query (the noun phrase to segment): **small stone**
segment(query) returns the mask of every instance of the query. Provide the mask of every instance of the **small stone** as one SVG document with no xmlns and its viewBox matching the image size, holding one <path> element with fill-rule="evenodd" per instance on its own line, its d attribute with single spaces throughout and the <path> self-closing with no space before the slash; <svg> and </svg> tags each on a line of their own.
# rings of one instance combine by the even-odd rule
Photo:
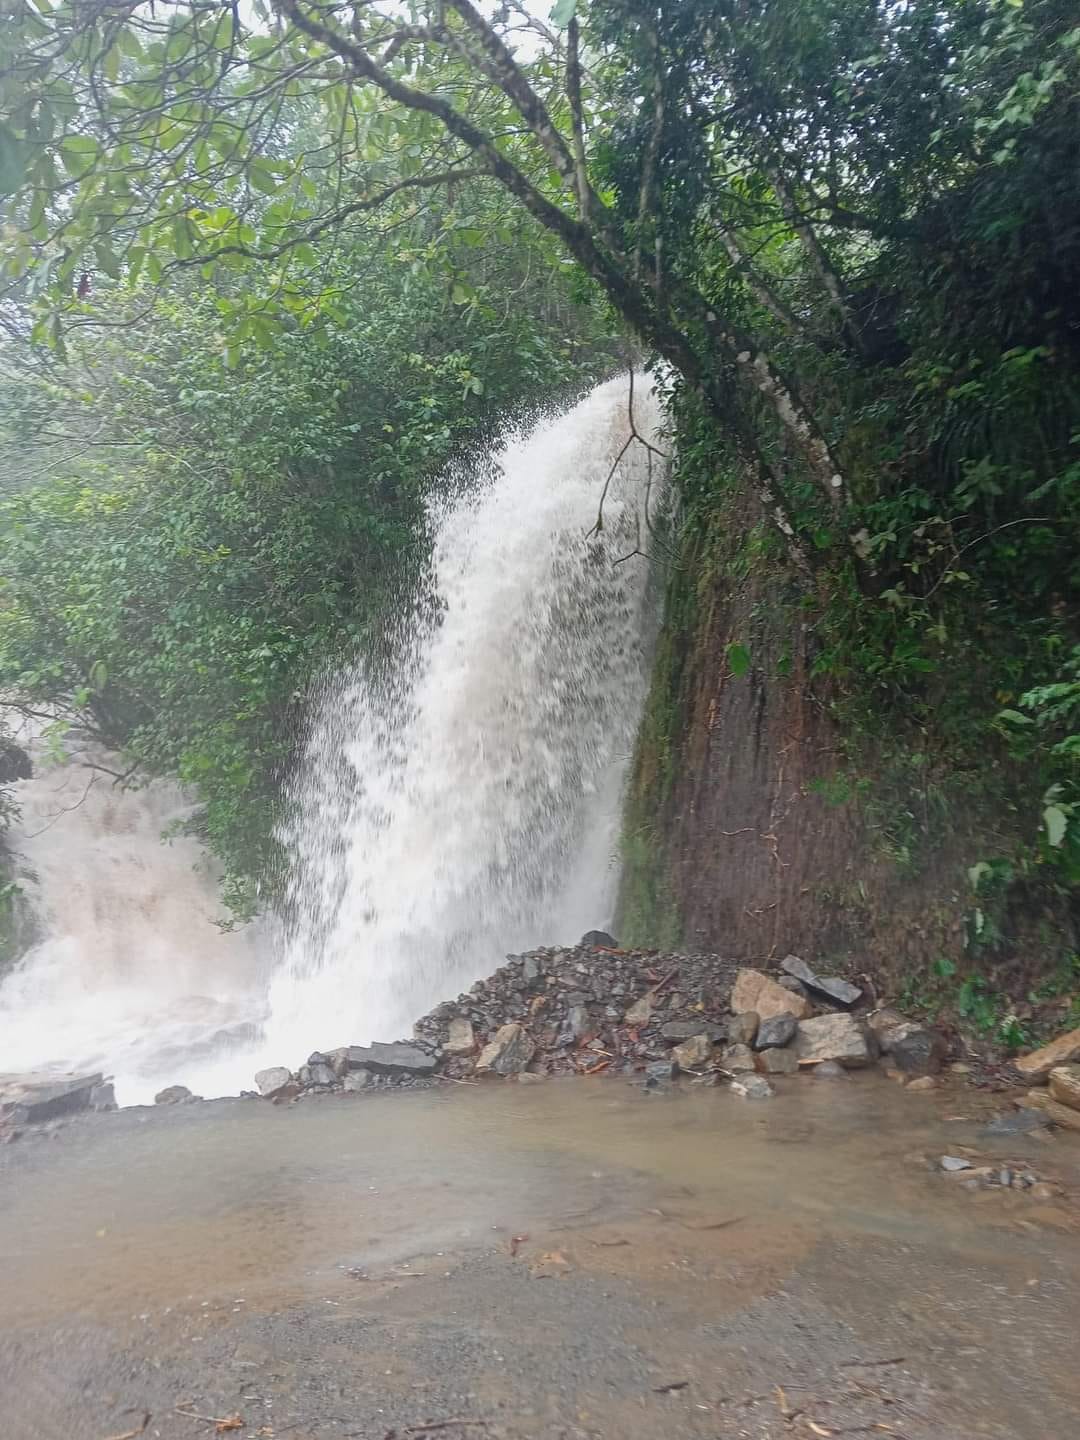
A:
<svg viewBox="0 0 1080 1440">
<path fill-rule="evenodd" d="M 880 1034 L 904 1023 L 906 1018 L 893 1008 L 884 1007 L 871 1014 L 868 1018 L 868 1024 L 875 1033 Z"/>
<path fill-rule="evenodd" d="M 850 1078 L 846 1070 L 836 1061 L 828 1060 L 815 1065 L 812 1069 L 812 1073 L 815 1079 L 838 1080 L 846 1080 Z"/>
<path fill-rule="evenodd" d="M 847 1068 L 861 1068 L 870 1064 L 874 1058 L 872 1033 L 859 1021 L 847 1013 L 838 1012 L 799 1021 L 796 1039 L 797 1054 L 800 1064 L 815 1064 L 830 1060 L 835 1061 Z"/>
<path fill-rule="evenodd" d="M 760 1052 L 756 1058 L 757 1068 L 766 1075 L 793 1074 L 797 1072 L 799 1068 L 797 1056 L 793 1048 L 771 1048 Z"/>
<path fill-rule="evenodd" d="M 276 1066 L 261 1070 L 254 1075 L 254 1082 L 260 1095 L 267 1098 L 272 1098 L 292 1082 L 292 1074 L 286 1067 Z"/>
<path fill-rule="evenodd" d="M 473 1026 L 468 1019 L 459 1016 L 450 1020 L 448 1028 L 448 1038 L 444 1047 L 447 1054 L 454 1056 L 467 1056 L 473 1054 L 477 1047 L 477 1043 Z"/>
<path fill-rule="evenodd" d="M 733 1072 L 752 1072 L 755 1068 L 755 1060 L 753 1052 L 747 1044 L 734 1044 L 725 1048 L 722 1053 L 721 1062 L 724 1068 Z"/>
<path fill-rule="evenodd" d="M 1048 1082 L 1050 1095 L 1060 1104 L 1080 1112 L 1080 1065 L 1069 1064 L 1056 1067 L 1049 1072 Z"/>
<path fill-rule="evenodd" d="M 797 1031 L 798 1023 L 795 1016 L 789 1012 L 778 1014 L 762 1021 L 756 1032 L 756 1039 L 752 1042 L 758 1051 L 787 1046 L 794 1040 Z"/>
<path fill-rule="evenodd" d="M 347 1092 L 357 1092 L 369 1088 L 373 1083 L 373 1077 L 370 1071 L 362 1067 L 349 1071 L 345 1076 L 343 1082 L 343 1089 Z"/>
<path fill-rule="evenodd" d="M 1047 1080 L 1052 1069 L 1080 1059 L 1080 1026 L 1054 1040 L 1049 1044 L 1014 1061 L 1014 1065 L 1030 1083 L 1038 1083 Z"/>
<path fill-rule="evenodd" d="M 998 1173 L 998 1183 L 1005 1188 L 1010 1188 L 1012 1183 L 1013 1176 L 1011 1171 L 1007 1168 L 1002 1168 Z"/>
<path fill-rule="evenodd" d="M 1003 1113 L 995 1117 L 979 1131 L 979 1135 L 992 1136 L 1022 1134 L 1046 1128 L 1050 1122 L 1048 1116 L 1040 1110 L 1024 1108 Z"/>
<path fill-rule="evenodd" d="M 957 1074 L 966 1075 L 971 1073 L 972 1067 L 964 1062 L 953 1062 L 948 1066 L 949 1072 Z"/>
<path fill-rule="evenodd" d="M 592 1024 L 588 1010 L 584 1004 L 570 1006 L 567 1016 L 567 1029 L 572 1040 L 579 1041 L 585 1038 L 593 1032 L 595 1028 Z"/>
<path fill-rule="evenodd" d="M 738 971 L 731 995 L 731 1008 L 736 1014 L 752 1011 L 757 1013 L 762 1021 L 779 1014 L 792 1013 L 799 1020 L 811 1014 L 811 1006 L 807 1000 L 794 994 L 760 971 L 745 968 Z"/>
<path fill-rule="evenodd" d="M 774 1088 L 762 1075 L 748 1075 L 732 1082 L 729 1088 L 732 1093 L 743 1098 L 752 1099 L 764 1099 L 772 1097 L 775 1093 Z"/>
<path fill-rule="evenodd" d="M 1038 1201 L 1046 1201 L 1054 1199 L 1060 1193 L 1056 1187 L 1045 1182 L 1040 1182 L 1031 1186 L 1029 1193 L 1032 1199 Z"/>
<path fill-rule="evenodd" d="M 926 1075 L 913 1080 L 905 1087 L 911 1092 L 915 1092 L 919 1093 L 933 1091 L 938 1088 L 938 1082 L 934 1076 L 930 1075 Z"/>
<path fill-rule="evenodd" d="M 531 987 L 536 985 L 541 980 L 541 967 L 539 962 L 534 956 L 525 956 L 522 965 L 522 979 L 524 984 Z"/>
<path fill-rule="evenodd" d="M 173 1085 L 166 1088 L 156 1094 L 154 1098 L 155 1105 L 168 1105 L 179 1104 L 194 1100 L 196 1098 L 187 1087 L 180 1085 Z"/>
<path fill-rule="evenodd" d="M 902 1022 L 901 1024 L 878 1032 L 878 1040 L 882 1051 L 890 1056 L 893 1066 L 907 1074 L 931 1074 L 940 1070 L 947 1048 L 944 1039 L 938 1032 L 912 1022 Z"/>
<path fill-rule="evenodd" d="M 535 1073 L 524 1071 L 517 1075 L 517 1083 L 524 1085 L 533 1085 L 543 1083 L 547 1078 L 546 1074 Z"/>
<path fill-rule="evenodd" d="M 490 1072 L 501 1075 L 515 1074 L 525 1069 L 535 1053 L 535 1043 L 520 1024 L 511 1023 L 500 1027 L 493 1039 L 484 1047 L 475 1067 L 480 1074 Z"/>
<path fill-rule="evenodd" d="M 627 1025 L 636 1026 L 647 1024 L 651 1017 L 654 1000 L 654 992 L 650 989 L 626 1010 L 624 1018 Z"/>
<path fill-rule="evenodd" d="M 749 1011 L 734 1015 L 728 1025 L 728 1039 L 733 1044 L 751 1046 L 759 1032 L 760 1018 L 756 1011 Z"/>
<path fill-rule="evenodd" d="M 713 1042 L 707 1034 L 701 1033 L 688 1039 L 672 1051 L 672 1058 L 680 1071 L 698 1071 L 707 1067 L 711 1062 L 713 1051 Z"/>
<path fill-rule="evenodd" d="M 940 1168 L 946 1172 L 954 1172 L 967 1171 L 973 1168 L 970 1161 L 962 1157 L 943 1155 L 940 1160 Z"/>
<path fill-rule="evenodd" d="M 677 1067 L 671 1060 L 663 1060 L 650 1063 L 645 1068 L 645 1073 L 648 1078 L 657 1081 L 669 1081 L 675 1078 Z"/>
</svg>

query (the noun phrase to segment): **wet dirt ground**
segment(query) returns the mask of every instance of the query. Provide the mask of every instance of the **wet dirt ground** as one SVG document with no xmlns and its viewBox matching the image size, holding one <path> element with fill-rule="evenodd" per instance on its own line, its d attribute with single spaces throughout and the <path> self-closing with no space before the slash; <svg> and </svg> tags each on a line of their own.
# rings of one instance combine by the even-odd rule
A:
<svg viewBox="0 0 1080 1440">
<path fill-rule="evenodd" d="M 0 1155 L 0 1440 L 106 1440 L 127 1435 L 193 1440 L 219 1433 L 293 1440 L 406 1437 L 663 1440 L 878 1435 L 920 1440 L 1075 1440 L 1080 1422 L 1080 1137 L 983 1137 L 989 1100 L 964 1089 L 912 1096 L 874 1075 L 834 1083 L 795 1078 L 771 1101 L 752 1104 L 715 1089 L 651 1094 L 616 1080 L 454 1086 L 416 1093 L 320 1097 L 289 1108 L 244 1100 L 87 1118 L 48 1136 L 23 1138 Z M 1066 1189 L 1042 1202 L 1016 1192 L 974 1191 L 930 1168 L 939 1155 L 965 1150 L 997 1162 L 1027 1165 Z"/>
</svg>

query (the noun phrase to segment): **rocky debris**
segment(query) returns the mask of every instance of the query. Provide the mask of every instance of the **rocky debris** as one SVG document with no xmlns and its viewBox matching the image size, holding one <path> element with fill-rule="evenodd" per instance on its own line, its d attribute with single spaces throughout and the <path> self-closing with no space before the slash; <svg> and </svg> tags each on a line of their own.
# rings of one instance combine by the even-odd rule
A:
<svg viewBox="0 0 1080 1440">
<path fill-rule="evenodd" d="M 326 1059 L 318 1059 L 301 1066 L 298 1072 L 298 1081 L 302 1088 L 307 1089 L 315 1087 L 332 1088 L 339 1078 L 335 1070 Z"/>
<path fill-rule="evenodd" d="M 1013 1065 L 1029 1083 L 1039 1084 L 1047 1081 L 1052 1070 L 1080 1059 L 1080 1028 L 1076 1028 L 1037 1050 L 1015 1060 Z"/>
<path fill-rule="evenodd" d="M 894 1026 L 875 1030 L 881 1051 L 890 1058 L 892 1065 L 903 1074 L 930 1075 L 939 1073 L 948 1050 L 945 1041 L 938 1032 L 915 1022 L 902 1021 Z"/>
<path fill-rule="evenodd" d="M 764 1076 L 758 1075 L 749 1075 L 731 1082 L 730 1089 L 733 1094 L 749 1099 L 764 1099 L 772 1097 L 776 1092 Z"/>
<path fill-rule="evenodd" d="M 874 1043 L 872 1033 L 863 1022 L 844 1012 L 838 1012 L 800 1020 L 796 1037 L 796 1051 L 800 1065 L 816 1065 L 829 1061 L 836 1062 L 846 1068 L 862 1068 L 871 1064 L 874 1058 Z"/>
<path fill-rule="evenodd" d="M 1080 1065 L 1070 1064 L 1070 1065 L 1055 1067 L 1050 1073 L 1048 1079 L 1050 1096 L 1060 1104 L 1080 1112 Z"/>
<path fill-rule="evenodd" d="M 701 1033 L 688 1039 L 673 1050 L 672 1055 L 674 1061 L 680 1071 L 698 1072 L 709 1066 L 712 1060 L 714 1046 L 712 1040 L 707 1034 Z"/>
<path fill-rule="evenodd" d="M 83 1111 L 116 1108 L 112 1085 L 100 1073 L 60 1075 L 45 1073 L 29 1073 L 22 1075 L 0 1076 L 0 1116 L 14 1125 L 39 1124 Z"/>
<path fill-rule="evenodd" d="M 520 1023 L 510 1023 L 501 1027 L 493 1038 L 484 1048 L 476 1064 L 477 1073 L 489 1072 L 505 1076 L 525 1070 L 535 1052 L 535 1043 Z"/>
<path fill-rule="evenodd" d="M 154 1098 L 154 1105 L 174 1105 L 192 1102 L 203 1097 L 197 1097 L 186 1087 L 182 1085 L 172 1085 L 157 1093 Z"/>
<path fill-rule="evenodd" d="M 258 1071 L 254 1077 L 254 1083 L 260 1095 L 266 1098 L 277 1098 L 294 1085 L 292 1074 L 287 1067 L 275 1066 Z"/>
<path fill-rule="evenodd" d="M 626 1010 L 623 1021 L 629 1026 L 639 1026 L 648 1024 L 651 1018 L 655 996 L 655 991 L 649 990 L 642 997 Z"/>
<path fill-rule="evenodd" d="M 454 1056 L 467 1056 L 475 1053 L 477 1046 L 474 1028 L 471 1022 L 465 1017 L 457 1016 L 450 1020 L 447 1040 L 444 1048 L 447 1054 Z"/>
<path fill-rule="evenodd" d="M 750 1040 L 756 1050 L 761 1051 L 787 1046 L 795 1039 L 798 1023 L 793 1013 L 783 1012 L 762 1022 L 756 1029 L 755 1036 Z"/>
<path fill-rule="evenodd" d="M 789 955 L 781 963 L 781 969 L 788 975 L 799 981 L 801 985 L 815 994 L 820 995 L 828 1000 L 845 1007 L 854 1006 L 862 997 L 863 991 L 840 977 L 820 977 L 806 962 L 794 955 Z"/>
<path fill-rule="evenodd" d="M 974 1151 L 963 1156 L 943 1155 L 932 1166 L 943 1178 L 959 1183 L 962 1188 L 969 1190 L 993 1189 L 1025 1192 L 1030 1200 L 1043 1201 L 1055 1199 L 1066 1193 L 1063 1185 L 1042 1175 L 1026 1164 L 1012 1161 L 1004 1164 L 986 1159 L 972 1158 Z M 919 1164 L 927 1164 L 925 1156 L 913 1155 L 906 1158 Z"/>
<path fill-rule="evenodd" d="M 809 1000 L 788 990 L 760 971 L 745 968 L 738 971 L 731 996 L 731 1008 L 736 1014 L 752 1011 L 757 1013 L 761 1022 L 781 1013 L 794 1014 L 797 1019 L 807 1018 L 813 1013 Z"/>
<path fill-rule="evenodd" d="M 768 1075 L 788 1075 L 797 1073 L 799 1068 L 798 1058 L 793 1047 L 789 1046 L 785 1048 L 769 1048 L 758 1053 L 756 1057 L 756 1066 L 761 1073 Z"/>
<path fill-rule="evenodd" d="M 754 1011 L 747 1011 L 733 1016 L 727 1028 L 727 1038 L 731 1043 L 750 1046 L 754 1044 L 761 1023 L 759 1014 Z"/>
</svg>

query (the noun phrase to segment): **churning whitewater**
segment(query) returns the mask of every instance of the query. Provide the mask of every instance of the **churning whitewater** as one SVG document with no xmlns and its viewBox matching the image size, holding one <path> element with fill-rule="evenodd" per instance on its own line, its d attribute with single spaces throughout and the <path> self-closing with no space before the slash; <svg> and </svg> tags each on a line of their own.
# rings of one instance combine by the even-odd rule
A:
<svg viewBox="0 0 1080 1440">
<path fill-rule="evenodd" d="M 644 693 L 654 614 L 643 551 L 644 510 L 663 490 L 656 457 L 632 443 L 604 494 L 613 463 L 629 435 L 626 378 L 601 385 L 571 410 L 508 440 L 431 513 L 435 556 L 411 615 L 377 662 L 359 663 L 324 681 L 290 793 L 292 820 L 283 838 L 292 863 L 284 914 L 238 936 L 217 930 L 212 874 L 197 865 L 193 841 L 156 842 L 164 821 L 182 810 L 183 798 L 170 785 L 96 794 L 95 804 L 57 812 L 43 831 L 44 788 L 73 784 L 70 765 L 21 783 L 24 823 L 12 846 L 22 855 L 44 936 L 0 987 L 0 1068 L 95 1066 L 115 1074 L 120 1103 L 138 1103 L 173 1081 L 210 1096 L 243 1089 L 261 1063 L 299 1064 L 312 1049 L 407 1036 L 416 1017 L 495 968 L 507 950 L 568 941 L 611 920 L 615 894 L 619 804 Z M 658 422 L 656 403 L 640 383 L 635 400 L 636 429 L 651 440 Z"/>
</svg>

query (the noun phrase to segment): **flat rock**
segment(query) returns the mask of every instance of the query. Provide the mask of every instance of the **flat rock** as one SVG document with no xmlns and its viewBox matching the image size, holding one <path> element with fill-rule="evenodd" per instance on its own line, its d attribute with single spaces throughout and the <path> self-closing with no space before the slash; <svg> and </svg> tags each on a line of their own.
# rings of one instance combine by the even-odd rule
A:
<svg viewBox="0 0 1080 1440">
<path fill-rule="evenodd" d="M 963 1171 L 969 1171 L 973 1169 L 972 1163 L 965 1158 L 948 1155 L 943 1155 L 940 1160 L 940 1167 L 943 1171 L 953 1173 Z"/>
<path fill-rule="evenodd" d="M 742 1098 L 753 1099 L 764 1099 L 772 1097 L 775 1093 L 774 1089 L 765 1077 L 760 1075 L 748 1075 L 732 1082 L 729 1088 L 732 1093 Z"/>
<path fill-rule="evenodd" d="M 34 1124 L 90 1109 L 94 1093 L 103 1083 L 103 1074 L 97 1073 L 60 1075 L 32 1073 L 0 1077 L 0 1114 L 12 1113 L 17 1123 Z"/>
<path fill-rule="evenodd" d="M 707 1067 L 711 1062 L 713 1051 L 713 1042 L 707 1034 L 699 1033 L 680 1044 L 672 1051 L 672 1057 L 680 1071 L 698 1071 Z"/>
<path fill-rule="evenodd" d="M 474 1029 L 472 1024 L 468 1019 L 459 1016 L 450 1020 L 448 1030 L 448 1038 L 444 1047 L 447 1053 L 453 1056 L 467 1056 L 473 1054 L 477 1047 Z"/>
<path fill-rule="evenodd" d="M 781 969 L 809 989 L 843 1006 L 851 1006 L 862 998 L 862 990 L 840 977 L 828 976 L 819 976 L 807 963 L 797 956 L 789 955 L 781 963 Z"/>
<path fill-rule="evenodd" d="M 862 1068 L 872 1063 L 874 1051 L 871 1033 L 863 1023 L 848 1014 L 839 1012 L 799 1021 L 795 1044 L 799 1065 L 815 1065 L 832 1060 L 846 1068 Z"/>
<path fill-rule="evenodd" d="M 1048 1076 L 1049 1091 L 1055 1102 L 1080 1112 L 1080 1065 L 1070 1064 L 1070 1065 L 1055 1067 Z"/>
<path fill-rule="evenodd" d="M 713 1040 L 727 1039 L 727 1026 L 704 1022 L 700 1020 L 668 1022 L 661 1027 L 660 1033 L 662 1038 L 670 1042 L 689 1040 L 699 1034 L 705 1033 Z"/>
<path fill-rule="evenodd" d="M 753 1045 L 761 1023 L 759 1014 L 755 1011 L 746 1011 L 733 1016 L 728 1026 L 728 1038 L 731 1043 L 739 1045 Z"/>
<path fill-rule="evenodd" d="M 737 1044 L 727 1046 L 722 1053 L 721 1062 L 725 1069 L 735 1073 L 744 1072 L 753 1072 L 755 1068 L 755 1058 L 753 1052 L 747 1044 Z"/>
<path fill-rule="evenodd" d="M 828 1060 L 814 1066 L 812 1072 L 815 1079 L 834 1080 L 849 1080 L 850 1078 L 843 1066 L 832 1060 Z"/>
<path fill-rule="evenodd" d="M 1052 1069 L 1080 1060 L 1080 1028 L 1076 1028 L 1037 1050 L 1019 1058 L 1012 1063 L 1029 1082 L 1040 1083 L 1047 1080 Z"/>
<path fill-rule="evenodd" d="M 760 971 L 745 968 L 738 971 L 731 996 L 731 1008 L 736 1014 L 752 1011 L 757 1013 L 761 1021 L 786 1013 L 794 1014 L 800 1020 L 811 1015 L 811 1007 L 808 1000 L 791 992 Z"/>
<path fill-rule="evenodd" d="M 759 1052 L 756 1058 L 757 1069 L 766 1075 L 793 1074 L 797 1072 L 799 1067 L 798 1059 L 793 1047 L 785 1048 L 770 1048 Z"/>
<path fill-rule="evenodd" d="M 903 1021 L 898 1025 L 877 1032 L 879 1045 L 882 1051 L 889 1056 L 894 1067 L 905 1074 L 931 1075 L 940 1071 L 947 1052 L 946 1042 L 938 1032 L 914 1022 Z"/>
<path fill-rule="evenodd" d="M 795 1037 L 797 1031 L 798 1023 L 794 1014 L 789 1012 L 776 1015 L 762 1022 L 757 1029 L 756 1037 L 753 1041 L 754 1048 L 760 1051 L 788 1046 Z"/>
<path fill-rule="evenodd" d="M 512 1023 L 502 1026 L 482 1051 L 475 1067 L 479 1073 L 492 1073 L 502 1075 L 512 1075 L 524 1070 L 533 1057 L 535 1045 L 532 1039 L 519 1023 Z"/>
<path fill-rule="evenodd" d="M 378 1074 L 426 1076 L 434 1072 L 436 1063 L 434 1058 L 418 1048 L 403 1042 L 390 1043 L 375 1043 L 369 1046 L 353 1046 L 345 1047 L 348 1070 L 366 1068 Z"/>
<path fill-rule="evenodd" d="M 256 1072 L 253 1080 L 260 1095 L 267 1098 L 273 1098 L 293 1082 L 291 1072 L 285 1066 L 274 1066 Z"/>
</svg>

